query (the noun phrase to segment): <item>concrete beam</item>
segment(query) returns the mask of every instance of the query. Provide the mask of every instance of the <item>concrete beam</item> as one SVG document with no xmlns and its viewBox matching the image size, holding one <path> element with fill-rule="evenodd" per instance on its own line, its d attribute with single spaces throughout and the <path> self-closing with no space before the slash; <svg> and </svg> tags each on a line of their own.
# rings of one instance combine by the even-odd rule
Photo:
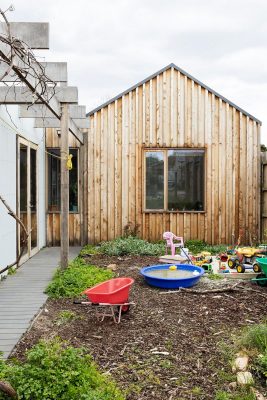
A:
<svg viewBox="0 0 267 400">
<path fill-rule="evenodd" d="M 83 138 L 83 134 L 79 129 L 75 123 L 72 119 L 69 119 L 69 130 L 78 140 L 82 145 L 84 142 Z"/>
<path fill-rule="evenodd" d="M 78 89 L 79 88 L 75 87 L 68 86 L 60 87 L 59 86 L 55 88 L 55 93 L 57 100 L 61 103 L 66 103 L 73 104 L 78 103 Z"/>
<path fill-rule="evenodd" d="M 32 91 L 25 86 L 0 86 L 0 103 L 5 104 L 32 104 L 34 100 L 38 97 L 32 93 Z M 76 87 L 56 87 L 54 96 L 58 102 L 65 103 L 78 103 L 78 91 Z M 50 99 L 54 92 L 52 88 L 48 88 L 48 98 Z M 58 116 L 57 112 L 59 110 L 58 106 L 55 116 Z M 37 100 L 38 103 L 42 101 Z M 47 102 L 50 103 L 50 100 Z"/>
<path fill-rule="evenodd" d="M 50 81 L 59 82 L 67 82 L 68 80 L 67 63 L 65 62 L 42 62 L 40 63 L 45 70 L 45 74 L 52 80 Z"/>
<path fill-rule="evenodd" d="M 44 67 L 44 72 L 48 78 L 52 81 L 57 82 L 67 82 L 67 63 L 63 62 L 58 63 L 56 62 L 48 62 L 44 63 L 39 63 Z M 18 77 L 13 69 L 9 74 L 2 79 L 3 82 L 13 82 L 18 81 Z M 2 61 L 0 64 L 0 77 L 8 70 L 8 65 Z M 23 68 L 28 69 L 27 65 L 21 61 L 17 62 L 15 61 L 15 65 L 19 68 Z M 33 65 L 34 70 L 38 70 L 37 64 Z M 28 79 L 32 78 L 32 83 L 34 86 L 34 80 L 31 76 L 27 76 Z M 42 72 L 40 68 L 40 73 Z M 28 74 L 26 72 L 25 76 Z"/>
<path fill-rule="evenodd" d="M 44 106 L 47 106 L 48 110 L 52 112 L 53 115 L 55 115 L 55 117 L 60 119 L 61 117 L 61 108 L 60 104 L 57 100 L 55 96 L 50 99 L 49 103 Z M 69 121 L 69 131 L 75 136 L 78 141 L 82 144 L 84 143 L 83 135 L 82 133 L 71 119 Z"/>
<path fill-rule="evenodd" d="M 45 105 L 41 104 L 28 105 L 24 104 L 19 106 L 19 117 L 22 118 L 55 118 L 55 116 Z M 84 106 L 70 104 L 69 107 L 69 114 L 70 118 L 87 118 L 86 115 L 86 107 Z"/>
<path fill-rule="evenodd" d="M 35 120 L 34 127 L 37 128 L 55 128 L 59 129 L 61 125 L 60 122 L 60 120 L 56 118 L 36 118 Z M 88 129 L 89 127 L 89 119 L 72 119 L 72 120 L 79 129 Z"/>
<path fill-rule="evenodd" d="M 78 94 L 76 88 L 76 93 L 71 93 L 77 97 L 71 99 L 63 95 L 63 87 L 59 88 L 58 97 L 54 96 L 48 99 L 42 96 L 42 88 L 36 88 L 34 83 L 29 77 L 25 77 L 14 65 L 13 69 L 22 84 L 26 86 L 22 87 L 0 87 L 0 103 L 5 104 L 32 104 L 34 97 L 33 93 L 36 93 L 35 97 L 39 97 L 39 102 L 45 105 L 48 109 L 55 117 L 60 119 L 61 115 L 61 106 L 60 101 L 63 103 L 67 102 L 74 103 L 78 103 Z M 49 27 L 47 23 L 40 24 L 30 23 L 14 23 L 12 29 L 12 34 L 18 37 L 26 43 L 33 49 L 38 48 L 49 48 Z M 79 142 L 83 144 L 83 135 L 82 133 L 71 119 L 69 119 L 69 131 L 75 136 Z M 10 63 L 10 47 L 0 42 L 0 57 Z M 2 33 L 7 34 L 7 28 L 5 23 L 0 24 L 2 27 Z M 66 88 L 67 90 L 71 90 L 70 88 Z"/>
<path fill-rule="evenodd" d="M 26 43 L 30 48 L 35 49 L 49 49 L 49 23 L 23 22 L 10 22 L 10 28 L 12 37 L 18 38 Z M 0 34 L 8 35 L 7 26 L 4 22 L 0 22 Z"/>
</svg>

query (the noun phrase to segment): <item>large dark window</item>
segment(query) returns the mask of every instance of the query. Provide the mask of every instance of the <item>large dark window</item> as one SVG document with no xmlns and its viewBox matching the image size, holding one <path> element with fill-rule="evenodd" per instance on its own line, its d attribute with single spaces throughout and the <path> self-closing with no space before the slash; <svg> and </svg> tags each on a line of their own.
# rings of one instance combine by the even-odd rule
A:
<svg viewBox="0 0 267 400">
<path fill-rule="evenodd" d="M 48 212 L 60 212 L 60 173 L 61 169 L 60 150 L 58 149 L 47 149 L 48 155 Z M 72 154 L 72 162 L 73 168 L 69 172 L 69 212 L 78 212 L 78 149 L 70 149 L 70 154 Z"/>
<path fill-rule="evenodd" d="M 181 211 L 204 211 L 204 150 L 190 149 L 165 149 L 167 150 L 155 151 L 145 151 L 146 174 L 145 191 L 145 209 L 150 210 Z"/>
</svg>

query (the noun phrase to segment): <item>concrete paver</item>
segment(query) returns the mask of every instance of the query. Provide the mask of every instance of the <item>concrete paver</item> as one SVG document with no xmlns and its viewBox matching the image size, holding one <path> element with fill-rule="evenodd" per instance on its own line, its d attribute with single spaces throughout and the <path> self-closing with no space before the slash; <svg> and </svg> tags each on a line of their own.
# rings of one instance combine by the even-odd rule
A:
<svg viewBox="0 0 267 400">
<path fill-rule="evenodd" d="M 7 358 L 21 337 L 29 327 L 31 322 L 36 315 L 47 300 L 47 296 L 43 293 L 51 279 L 59 263 L 60 257 L 60 247 L 44 248 L 37 254 L 22 265 L 14 275 L 10 275 L 4 281 L 0 282 L 0 352 L 3 352 L 3 358 Z M 70 259 L 76 258 L 81 248 L 79 247 L 70 247 Z"/>
</svg>

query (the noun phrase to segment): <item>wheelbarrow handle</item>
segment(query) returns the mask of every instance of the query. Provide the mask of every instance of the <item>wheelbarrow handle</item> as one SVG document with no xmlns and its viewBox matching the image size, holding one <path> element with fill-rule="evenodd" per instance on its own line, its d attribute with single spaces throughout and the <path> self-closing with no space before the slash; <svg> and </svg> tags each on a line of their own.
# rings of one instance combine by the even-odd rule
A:
<svg viewBox="0 0 267 400">
<path fill-rule="evenodd" d="M 74 299 L 73 304 L 87 305 L 98 306 L 102 304 L 100 303 L 93 303 L 88 301 L 80 300 L 75 300 Z"/>
</svg>

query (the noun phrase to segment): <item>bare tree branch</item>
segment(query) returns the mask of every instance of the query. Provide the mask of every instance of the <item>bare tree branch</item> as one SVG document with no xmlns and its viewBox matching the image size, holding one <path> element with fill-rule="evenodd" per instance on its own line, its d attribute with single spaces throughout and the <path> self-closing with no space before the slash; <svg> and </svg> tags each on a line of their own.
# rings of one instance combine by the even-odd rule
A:
<svg viewBox="0 0 267 400">
<path fill-rule="evenodd" d="M 49 78 L 46 74 L 45 67 L 38 61 L 30 47 L 23 41 L 11 35 L 10 24 L 6 16 L 6 10 L 5 12 L 0 9 L 0 14 L 7 26 L 7 35 L 3 34 L 0 34 L 0 43 L 6 46 L 9 50 L 7 55 L 0 49 L 0 62 L 1 62 L 7 65 L 7 69 L 0 77 L 0 81 L 3 81 L 5 77 L 9 75 L 14 71 L 14 76 L 19 77 L 12 84 L 13 87 L 16 83 L 26 82 L 33 94 L 33 99 L 32 104 L 36 103 L 38 100 L 42 100 L 48 103 L 55 94 L 56 83 Z"/>
<path fill-rule="evenodd" d="M 8 210 L 8 214 L 15 219 L 17 223 L 21 226 L 23 234 L 22 245 L 20 249 L 20 252 L 16 260 L 11 264 L 10 264 L 4 268 L 5 269 L 0 270 L 0 274 L 8 270 L 12 267 L 17 264 L 18 265 L 21 258 L 24 252 L 27 242 L 28 237 L 30 232 L 28 232 L 24 224 L 21 220 L 13 211 L 0 194 L 0 200 L 7 209 Z"/>
</svg>

